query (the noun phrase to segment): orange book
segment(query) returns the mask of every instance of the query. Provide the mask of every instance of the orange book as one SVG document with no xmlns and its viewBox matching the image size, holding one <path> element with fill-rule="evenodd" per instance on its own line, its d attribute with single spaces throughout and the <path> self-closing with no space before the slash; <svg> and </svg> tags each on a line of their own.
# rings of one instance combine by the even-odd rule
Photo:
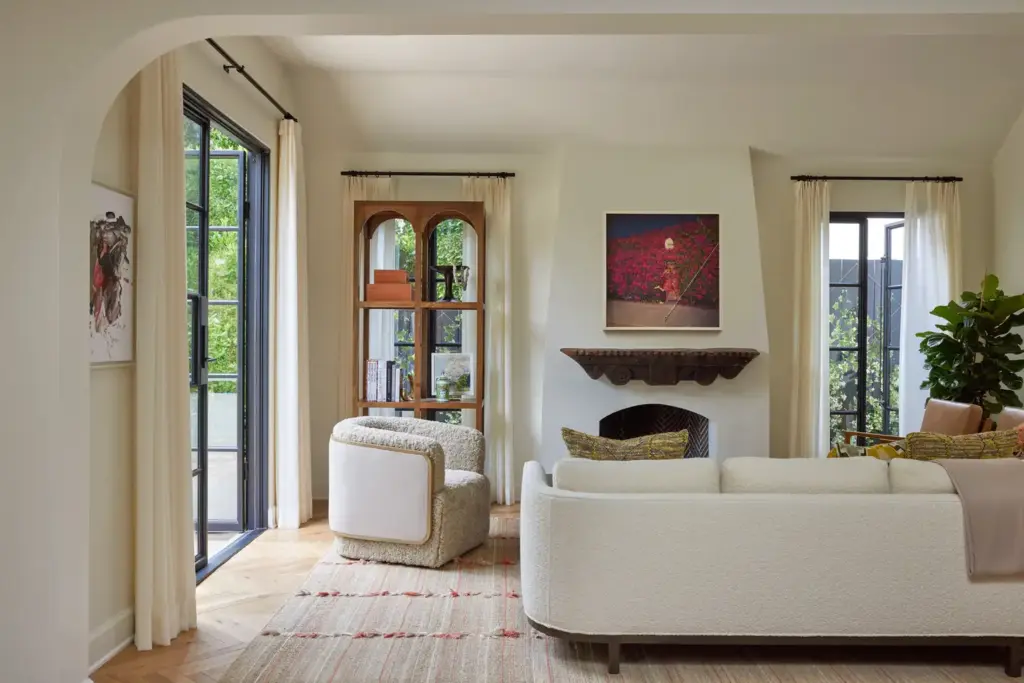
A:
<svg viewBox="0 0 1024 683">
<path fill-rule="evenodd" d="M 381 284 L 368 284 L 366 287 L 366 301 L 388 302 L 411 301 L 413 297 L 413 289 L 411 284 L 389 283 Z"/>
<path fill-rule="evenodd" d="M 386 270 L 374 269 L 374 283 L 379 284 L 404 284 L 408 283 L 408 273 L 404 270 Z"/>
</svg>

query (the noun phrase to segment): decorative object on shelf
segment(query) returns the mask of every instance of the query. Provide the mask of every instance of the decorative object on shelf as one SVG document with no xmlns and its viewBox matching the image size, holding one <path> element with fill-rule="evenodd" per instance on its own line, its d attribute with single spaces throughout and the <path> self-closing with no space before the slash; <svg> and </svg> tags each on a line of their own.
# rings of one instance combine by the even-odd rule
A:
<svg viewBox="0 0 1024 683">
<path fill-rule="evenodd" d="M 464 294 L 468 286 L 470 270 L 470 267 L 465 265 L 457 265 L 455 268 L 455 277 L 456 281 L 460 286 Z"/>
<path fill-rule="evenodd" d="M 438 380 L 442 378 L 448 380 L 449 396 L 457 400 L 464 395 L 473 391 L 473 355 L 461 353 L 432 353 L 432 373 L 436 387 Z"/>
<path fill-rule="evenodd" d="M 89 224 L 90 234 L 90 291 L 89 308 L 90 358 L 93 363 L 131 362 L 134 355 L 134 329 L 133 325 L 134 277 L 133 273 L 134 245 L 131 226 L 134 222 L 135 200 L 128 196 L 93 184 L 93 214 Z"/>
<path fill-rule="evenodd" d="M 734 379 L 760 352 L 754 349 L 733 348 L 681 349 L 598 349 L 562 348 L 561 352 L 576 361 L 592 379 L 598 379 L 605 374 L 613 385 L 621 386 L 632 380 L 641 380 L 652 386 L 674 385 L 682 381 L 694 381 L 703 386 L 710 385 L 720 376 L 726 379 Z"/>
<path fill-rule="evenodd" d="M 605 219 L 605 330 L 721 330 L 721 317 L 719 291 L 719 214 L 633 213 L 607 213 Z"/>
<path fill-rule="evenodd" d="M 405 284 L 409 283 L 408 274 L 405 270 L 395 269 L 375 269 L 373 272 L 373 282 L 376 284 Z"/>
<path fill-rule="evenodd" d="M 451 381 L 443 375 L 436 378 L 434 383 L 435 389 L 435 395 L 436 401 L 440 403 L 447 402 L 450 400 L 449 390 L 451 386 Z"/>
<path fill-rule="evenodd" d="M 404 283 L 372 283 L 366 285 L 366 301 L 375 302 L 405 302 L 413 300 L 413 288 L 412 284 Z"/>
<path fill-rule="evenodd" d="M 365 375 L 366 380 L 365 395 L 366 402 L 396 402 L 402 400 L 402 369 L 400 364 L 393 360 L 384 360 L 367 359 Z"/>
<path fill-rule="evenodd" d="M 1008 296 L 999 288 L 999 280 L 994 274 L 987 274 L 979 292 L 962 292 L 960 301 L 933 308 L 931 314 L 943 320 L 935 330 L 916 334 L 922 339 L 920 347 L 929 376 L 920 387 L 929 389 L 930 398 L 948 400 L 981 406 L 984 418 L 1002 411 L 1004 407 L 1022 407 L 1018 392 L 1024 385 L 1020 372 L 1024 369 L 1024 346 L 1020 335 L 1012 330 L 1024 324 L 1024 294 Z"/>
</svg>

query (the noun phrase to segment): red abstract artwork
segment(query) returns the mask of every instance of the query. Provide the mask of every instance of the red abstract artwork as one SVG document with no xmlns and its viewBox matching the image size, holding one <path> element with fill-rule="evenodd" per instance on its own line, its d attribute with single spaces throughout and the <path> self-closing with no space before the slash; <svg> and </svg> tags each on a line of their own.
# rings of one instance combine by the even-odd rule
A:
<svg viewBox="0 0 1024 683">
<path fill-rule="evenodd" d="M 717 214 L 606 214 L 606 327 L 612 329 L 720 329 L 719 280 L 719 218 Z"/>
</svg>

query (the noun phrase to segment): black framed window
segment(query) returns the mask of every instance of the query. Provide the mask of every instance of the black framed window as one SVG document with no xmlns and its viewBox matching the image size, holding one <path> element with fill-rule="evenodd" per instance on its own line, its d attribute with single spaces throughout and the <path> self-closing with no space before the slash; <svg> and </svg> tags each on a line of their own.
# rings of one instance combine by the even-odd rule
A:
<svg viewBox="0 0 1024 683">
<path fill-rule="evenodd" d="M 834 212 L 830 215 L 828 276 L 829 300 L 828 336 L 829 340 L 829 371 L 828 382 L 831 443 L 843 440 L 845 431 L 891 434 L 899 434 L 898 396 L 900 320 L 902 315 L 903 215 L 899 213 L 867 212 Z"/>
<path fill-rule="evenodd" d="M 184 127 L 186 206 L 186 308 L 189 332 L 195 561 L 198 579 L 202 579 L 254 537 L 256 531 L 266 527 L 266 475 L 269 266 L 269 149 L 186 86 L 184 90 Z"/>
</svg>

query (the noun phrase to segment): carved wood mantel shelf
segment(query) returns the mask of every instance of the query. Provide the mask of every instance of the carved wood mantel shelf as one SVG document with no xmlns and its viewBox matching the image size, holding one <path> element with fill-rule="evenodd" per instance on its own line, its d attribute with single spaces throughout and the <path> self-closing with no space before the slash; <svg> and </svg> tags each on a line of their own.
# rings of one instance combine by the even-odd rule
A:
<svg viewBox="0 0 1024 683">
<path fill-rule="evenodd" d="M 598 379 L 605 374 L 612 384 L 621 386 L 632 380 L 641 380 L 652 386 L 674 385 L 682 381 L 694 381 L 703 386 L 710 385 L 720 376 L 726 379 L 734 379 L 760 352 L 754 349 L 735 348 L 679 349 L 602 349 L 562 348 L 561 352 L 576 361 L 592 379 Z"/>
</svg>

